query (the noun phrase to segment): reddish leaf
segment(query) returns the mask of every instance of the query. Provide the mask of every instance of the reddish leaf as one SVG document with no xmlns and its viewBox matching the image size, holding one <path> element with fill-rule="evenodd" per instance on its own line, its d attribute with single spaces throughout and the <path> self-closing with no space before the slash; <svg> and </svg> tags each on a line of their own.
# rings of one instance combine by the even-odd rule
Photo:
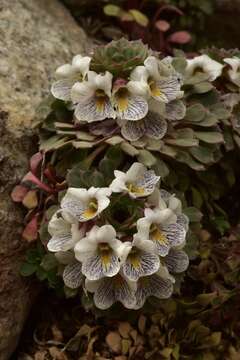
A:
<svg viewBox="0 0 240 360">
<path fill-rule="evenodd" d="M 169 31 L 170 25 L 170 23 L 164 20 L 159 20 L 155 22 L 155 26 L 159 31 L 166 32 L 168 29 Z"/>
<path fill-rule="evenodd" d="M 30 168 L 32 173 L 35 174 L 36 174 L 38 168 L 43 158 L 42 154 L 43 153 L 40 152 L 36 153 L 31 157 L 30 162 Z"/>
<path fill-rule="evenodd" d="M 24 177 L 22 180 L 22 182 L 27 181 L 34 183 L 36 185 L 41 189 L 47 192 L 51 193 L 55 192 L 54 189 L 50 188 L 50 187 L 39 180 L 32 172 L 28 172 Z"/>
<path fill-rule="evenodd" d="M 191 41 L 191 36 L 189 32 L 185 31 L 179 31 L 170 35 L 168 38 L 169 41 L 175 43 L 181 44 L 185 44 Z"/>
<path fill-rule="evenodd" d="M 14 202 L 22 202 L 23 198 L 24 198 L 28 191 L 28 188 L 22 185 L 17 185 L 17 187 L 16 185 L 12 191 L 11 196 L 11 197 Z"/>
<path fill-rule="evenodd" d="M 38 235 L 38 214 L 36 214 L 30 221 L 26 226 L 24 229 L 23 234 L 22 232 L 22 237 L 29 242 L 35 241 L 37 239 Z"/>
</svg>

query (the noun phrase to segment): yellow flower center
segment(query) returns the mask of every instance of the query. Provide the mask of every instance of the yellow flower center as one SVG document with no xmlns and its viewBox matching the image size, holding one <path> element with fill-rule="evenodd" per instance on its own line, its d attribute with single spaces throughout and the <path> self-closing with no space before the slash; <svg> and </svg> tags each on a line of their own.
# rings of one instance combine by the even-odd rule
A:
<svg viewBox="0 0 240 360">
<path fill-rule="evenodd" d="M 102 263 L 106 270 L 109 266 L 111 261 L 112 250 L 108 243 L 100 243 L 98 247 L 99 254 L 101 258 Z"/>
<path fill-rule="evenodd" d="M 119 111 L 123 112 L 124 111 L 128 108 L 128 99 L 129 93 L 126 87 L 122 87 L 116 92 L 115 97 L 116 101 Z"/>
<path fill-rule="evenodd" d="M 88 205 L 88 208 L 83 212 L 83 216 L 88 219 L 92 218 L 93 217 L 94 217 L 97 212 L 98 206 L 97 200 L 95 199 L 91 199 Z"/>
<path fill-rule="evenodd" d="M 133 247 L 131 251 L 128 256 L 128 259 L 131 264 L 135 269 L 139 268 L 140 264 L 139 253 L 139 251 Z"/>
<path fill-rule="evenodd" d="M 103 112 L 107 99 L 108 98 L 105 92 L 101 89 L 97 89 L 95 93 L 96 101 L 96 105 L 98 113 L 99 112 Z"/>
<path fill-rule="evenodd" d="M 159 227 L 154 224 L 152 226 L 151 224 L 150 232 L 150 236 L 152 240 L 157 241 L 161 244 L 163 245 L 168 244 L 168 241 L 165 235 L 159 228 Z"/>
<path fill-rule="evenodd" d="M 149 77 L 148 83 L 152 96 L 160 96 L 162 93 L 158 87 L 157 88 L 157 84 L 156 81 L 150 78 Z"/>
<path fill-rule="evenodd" d="M 126 186 L 129 191 L 129 192 L 137 194 L 144 194 L 145 192 L 144 188 L 142 187 L 140 187 L 135 184 L 131 183 L 127 183 Z"/>
</svg>

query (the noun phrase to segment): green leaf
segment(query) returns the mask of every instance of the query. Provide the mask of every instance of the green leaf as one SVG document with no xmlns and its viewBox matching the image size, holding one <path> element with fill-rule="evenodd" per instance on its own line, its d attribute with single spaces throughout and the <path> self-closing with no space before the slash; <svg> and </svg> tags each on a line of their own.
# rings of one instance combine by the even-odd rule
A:
<svg viewBox="0 0 240 360">
<path fill-rule="evenodd" d="M 198 139 L 189 139 L 186 138 L 182 139 L 166 139 L 166 143 L 172 145 L 182 147 L 187 147 L 198 146 L 199 142 Z"/>
<path fill-rule="evenodd" d="M 195 84 L 194 87 L 194 92 L 195 92 L 199 94 L 205 93 L 210 91 L 213 87 L 213 85 L 211 83 L 207 82 L 202 82 L 198 84 Z"/>
<path fill-rule="evenodd" d="M 92 186 L 98 187 L 102 187 L 105 186 L 105 181 L 103 176 L 100 172 L 95 169 L 88 170 L 84 170 L 83 167 L 84 164 L 81 162 L 75 166 L 69 171 L 67 176 L 67 180 L 69 187 L 75 187 L 79 188 L 84 187 L 89 188 Z"/>
<path fill-rule="evenodd" d="M 204 164 L 210 164 L 214 162 L 214 158 L 213 149 L 199 145 L 198 147 L 194 147 L 189 150 L 192 156 L 199 161 Z"/>
<path fill-rule="evenodd" d="M 155 171 L 156 175 L 161 176 L 161 178 L 164 178 L 169 175 L 169 169 L 165 162 L 162 160 L 158 158 L 156 162 L 152 167 L 153 170 Z"/>
<path fill-rule="evenodd" d="M 122 10 L 119 6 L 111 4 L 107 4 L 109 5 L 104 6 L 103 10 L 105 14 L 105 15 L 110 16 L 119 17 L 122 11 Z"/>
<path fill-rule="evenodd" d="M 182 74 L 183 74 L 187 65 L 187 62 L 185 58 L 183 57 L 176 57 L 172 59 L 172 65 L 175 69 L 178 72 Z"/>
<path fill-rule="evenodd" d="M 49 254 L 51 253 L 47 254 L 43 257 L 43 258 L 40 265 L 41 265 L 42 268 L 47 271 L 51 270 L 57 267 L 58 266 L 58 262 L 54 254 Z"/>
<path fill-rule="evenodd" d="M 63 137 L 59 135 L 55 135 L 43 141 L 41 141 L 40 146 L 40 150 L 44 150 L 46 152 L 53 150 L 59 149 L 60 148 L 72 142 L 73 141 L 66 139 L 68 138 L 61 138 Z"/>
<path fill-rule="evenodd" d="M 157 161 L 155 156 L 151 155 L 153 154 L 147 150 L 140 150 L 138 155 L 137 157 L 138 161 L 148 167 L 152 167 L 156 162 Z"/>
<path fill-rule="evenodd" d="M 47 280 L 47 273 L 43 268 L 39 267 L 36 272 L 36 277 L 41 281 L 45 280 L 46 278 Z"/>
<path fill-rule="evenodd" d="M 146 27 L 148 25 L 149 21 L 148 17 L 140 11 L 136 9 L 132 9 L 130 10 L 129 11 L 129 12 L 133 17 L 136 22 L 140 25 L 144 27 Z"/>
<path fill-rule="evenodd" d="M 194 187 L 191 188 L 192 196 L 193 206 L 197 208 L 201 208 L 203 203 L 203 199 L 200 192 Z"/>
<path fill-rule="evenodd" d="M 189 207 L 184 209 L 184 214 L 188 217 L 190 222 L 200 222 L 201 219 L 203 215 L 197 208 L 193 207 Z"/>
<path fill-rule="evenodd" d="M 29 263 L 25 262 L 27 263 L 23 263 L 20 269 L 20 274 L 25 277 L 30 276 L 33 274 L 34 274 L 38 267 L 38 265 L 33 263 Z"/>
<path fill-rule="evenodd" d="M 194 123 L 197 122 L 197 123 L 203 120 L 206 114 L 206 110 L 203 105 L 197 103 L 191 106 L 187 107 L 185 119 L 184 119 L 185 121 L 194 122 Z"/>
<path fill-rule="evenodd" d="M 78 293 L 78 289 L 74 289 L 70 288 L 65 285 L 64 288 L 64 293 L 66 297 L 67 298 L 71 298 L 75 297 Z"/>
<path fill-rule="evenodd" d="M 207 143 L 214 144 L 223 143 L 224 141 L 223 135 L 222 134 L 218 132 L 213 132 L 214 131 L 210 132 L 195 132 L 195 134 L 198 139 Z"/>
</svg>

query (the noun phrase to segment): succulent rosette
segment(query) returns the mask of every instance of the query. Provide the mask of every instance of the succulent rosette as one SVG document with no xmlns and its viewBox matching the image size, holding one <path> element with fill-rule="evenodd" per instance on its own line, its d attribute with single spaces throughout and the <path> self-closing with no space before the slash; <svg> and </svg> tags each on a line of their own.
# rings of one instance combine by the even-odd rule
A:
<svg viewBox="0 0 240 360">
<path fill-rule="evenodd" d="M 121 302 L 126 308 L 137 309 L 143 306 L 148 297 L 154 296 L 160 299 L 168 298 L 173 294 L 175 280 L 174 274 L 182 273 L 187 269 L 189 261 L 188 256 L 183 249 L 185 245 L 187 229 L 187 217 L 182 213 L 181 202 L 175 196 L 158 189 L 160 177 L 140 163 L 133 163 L 126 172 L 115 170 L 115 177 L 108 188 L 68 188 L 60 203 L 60 207 L 52 216 L 48 225 L 48 231 L 51 237 L 47 244 L 49 252 L 55 253 L 61 267 L 62 276 L 66 287 L 73 289 L 82 288 L 93 295 L 94 305 L 103 310 L 108 308 L 116 302 Z M 186 219 L 185 224 L 180 221 L 182 215 Z M 122 206 L 126 206 L 125 213 L 121 210 Z M 121 223 L 117 220 L 120 216 Z"/>
</svg>

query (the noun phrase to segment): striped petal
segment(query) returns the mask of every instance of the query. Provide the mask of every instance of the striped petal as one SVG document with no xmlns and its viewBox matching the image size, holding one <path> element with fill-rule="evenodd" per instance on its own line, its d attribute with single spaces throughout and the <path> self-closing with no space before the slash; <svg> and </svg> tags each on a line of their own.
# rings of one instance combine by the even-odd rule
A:
<svg viewBox="0 0 240 360">
<path fill-rule="evenodd" d="M 134 308 L 135 304 L 135 297 L 133 289 L 130 285 L 121 275 L 118 275 L 113 278 L 105 278 L 101 280 L 97 289 L 94 294 L 94 301 L 96 306 L 101 309 L 104 310 L 112 306 L 116 302 L 121 302 L 125 307 L 130 309 Z"/>
<path fill-rule="evenodd" d="M 74 113 L 76 117 L 79 121 L 84 121 L 88 122 L 101 121 L 107 118 L 115 118 L 115 112 L 111 104 L 110 100 L 107 96 L 103 97 L 105 96 L 99 97 L 93 96 L 84 100 L 80 102 L 79 101 L 77 107 L 76 105 L 75 113 Z"/>
<path fill-rule="evenodd" d="M 179 246 L 185 242 L 186 232 L 183 226 L 180 225 L 176 223 L 174 224 L 170 224 L 166 226 L 162 226 L 162 228 L 161 228 L 163 233 L 167 239 L 171 247 L 174 247 Z"/>
<path fill-rule="evenodd" d="M 145 123 L 146 135 L 151 138 L 158 140 L 163 138 L 167 131 L 167 122 L 157 114 L 155 113 L 149 112 L 149 113 L 146 118 L 145 116 L 144 123 Z"/>
<path fill-rule="evenodd" d="M 138 283 L 138 287 L 135 295 L 136 297 L 136 302 L 135 309 L 141 309 L 144 304 L 146 300 L 149 296 L 154 296 L 160 299 L 165 299 L 169 298 L 172 294 L 173 290 L 173 285 L 171 280 L 169 279 L 164 279 L 157 275 L 158 274 L 153 274 L 153 275 L 139 279 Z"/>
<path fill-rule="evenodd" d="M 74 263 L 67 265 L 64 270 L 63 275 L 63 280 L 66 286 L 70 288 L 75 289 L 81 286 L 83 282 L 84 278 L 82 271 L 81 263 L 77 262 L 74 262 Z"/>
<path fill-rule="evenodd" d="M 119 259 L 116 254 L 112 253 L 114 252 L 108 251 L 110 252 L 105 252 L 101 254 L 97 254 L 94 256 L 89 257 L 87 260 L 82 263 L 82 271 L 85 276 L 90 280 L 98 280 L 104 277 L 111 277 L 115 275 L 119 272 L 120 268 L 120 263 Z"/>
<path fill-rule="evenodd" d="M 160 264 L 159 257 L 156 255 L 148 252 L 137 250 L 139 251 L 130 252 L 125 262 L 122 266 L 123 273 L 128 279 L 132 281 L 136 281 L 141 277 L 150 275 L 158 271 Z"/>
<path fill-rule="evenodd" d="M 71 77 L 67 78 L 61 79 L 53 83 L 51 88 L 51 92 L 54 97 L 61 100 L 67 101 L 71 101 L 71 90 L 75 82 L 79 80 L 78 79 L 77 77 Z"/>
<path fill-rule="evenodd" d="M 122 126 L 121 131 L 122 134 L 125 139 L 131 141 L 135 141 L 139 139 L 144 135 L 145 131 L 145 122 L 142 120 L 138 120 L 140 121 L 128 121 Z"/>
<path fill-rule="evenodd" d="M 145 117 L 148 111 L 148 104 L 146 100 L 143 97 L 139 96 L 131 95 L 130 93 L 130 95 L 124 98 L 117 98 L 115 102 L 117 109 L 117 116 L 121 119 L 135 121 L 137 121 Z"/>
<path fill-rule="evenodd" d="M 164 263 L 167 267 L 170 273 L 179 273 L 183 272 L 188 268 L 189 264 L 189 259 L 187 254 L 182 250 L 176 250 L 172 249 L 168 252 L 170 253 L 164 258 Z"/>
</svg>

